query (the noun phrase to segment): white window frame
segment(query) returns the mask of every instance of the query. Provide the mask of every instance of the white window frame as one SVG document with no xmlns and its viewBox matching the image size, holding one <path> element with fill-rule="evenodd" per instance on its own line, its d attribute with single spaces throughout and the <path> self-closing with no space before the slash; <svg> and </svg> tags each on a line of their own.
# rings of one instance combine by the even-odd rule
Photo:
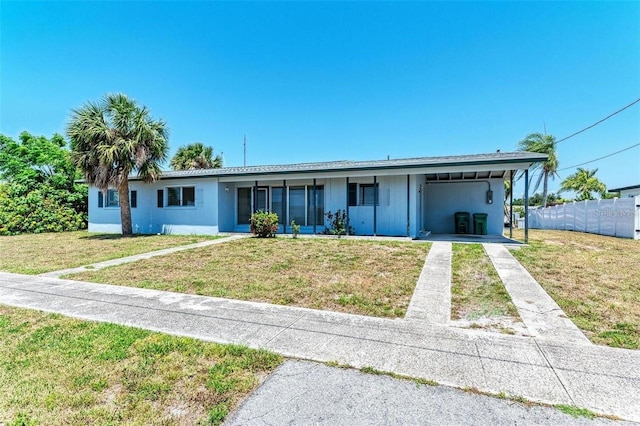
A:
<svg viewBox="0 0 640 426">
<path fill-rule="evenodd" d="M 119 193 L 116 189 L 108 189 L 106 194 L 104 194 L 104 207 L 107 208 L 120 208 Z M 115 199 L 115 203 L 111 203 L 111 194 L 113 194 Z"/>
<path fill-rule="evenodd" d="M 196 208 L 196 185 L 183 185 L 181 186 L 170 186 L 164 188 L 166 193 L 165 198 L 165 207 L 172 208 Z M 184 204 L 184 188 L 193 188 L 193 204 Z M 170 204 L 170 191 L 178 188 L 179 192 L 179 204 Z"/>
</svg>

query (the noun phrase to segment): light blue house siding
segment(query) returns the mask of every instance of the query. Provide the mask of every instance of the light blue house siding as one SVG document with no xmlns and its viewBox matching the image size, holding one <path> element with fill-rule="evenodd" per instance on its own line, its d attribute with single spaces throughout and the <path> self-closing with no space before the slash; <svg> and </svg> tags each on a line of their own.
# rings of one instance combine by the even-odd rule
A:
<svg viewBox="0 0 640 426">
<path fill-rule="evenodd" d="M 204 234 L 214 235 L 220 232 L 249 232 L 248 218 L 254 210 L 268 210 L 278 213 L 281 226 L 279 232 L 291 232 L 290 222 L 294 219 L 304 233 L 323 233 L 328 222 L 325 216 L 327 212 L 346 211 L 356 235 L 406 236 L 415 237 L 426 231 L 438 234 L 454 233 L 454 212 L 488 213 L 488 234 L 502 235 L 504 219 L 504 181 L 518 170 L 527 169 L 533 162 L 544 160 L 544 154 L 520 153 L 497 153 L 468 156 L 420 158 L 380 161 L 315 163 L 275 166 L 262 166 L 165 172 L 159 181 L 148 185 L 131 177 L 132 221 L 133 231 L 137 233 Z M 100 196 L 97 188 L 89 188 L 89 231 L 94 232 L 120 232 L 120 210 L 107 193 Z"/>
<path fill-rule="evenodd" d="M 163 179 L 149 185 L 139 181 L 130 181 L 130 191 L 136 191 L 137 204 L 131 209 L 132 217 L 132 229 L 134 233 L 149 234 L 159 233 L 188 235 L 192 234 L 207 235 L 214 235 L 219 233 L 218 219 L 218 188 L 217 179 Z M 120 207 L 108 207 L 104 202 L 102 208 L 98 207 L 98 189 L 92 186 L 89 190 L 89 220 L 88 228 L 90 232 L 102 232 L 121 233 Z M 181 206 L 168 206 L 168 190 L 185 187 L 194 187 L 195 205 Z M 163 206 L 158 208 L 158 190 L 162 190 Z"/>
</svg>

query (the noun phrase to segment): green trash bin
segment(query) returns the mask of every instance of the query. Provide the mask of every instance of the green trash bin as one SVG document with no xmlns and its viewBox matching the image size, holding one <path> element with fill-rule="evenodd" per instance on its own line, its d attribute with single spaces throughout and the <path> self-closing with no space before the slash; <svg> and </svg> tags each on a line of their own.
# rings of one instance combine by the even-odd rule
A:
<svg viewBox="0 0 640 426">
<path fill-rule="evenodd" d="M 474 234 L 479 235 L 487 235 L 487 220 L 488 214 L 484 213 L 474 213 L 473 216 L 474 230 Z"/>
<path fill-rule="evenodd" d="M 457 212 L 454 214 L 455 226 L 455 234 L 470 234 L 470 213 L 466 212 Z"/>
</svg>

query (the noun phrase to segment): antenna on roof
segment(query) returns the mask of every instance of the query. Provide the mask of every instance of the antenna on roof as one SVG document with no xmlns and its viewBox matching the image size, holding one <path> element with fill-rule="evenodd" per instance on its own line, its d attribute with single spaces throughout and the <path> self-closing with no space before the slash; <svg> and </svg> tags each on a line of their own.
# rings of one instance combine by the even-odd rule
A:
<svg viewBox="0 0 640 426">
<path fill-rule="evenodd" d="M 246 135 L 245 133 L 243 140 L 243 150 L 244 162 L 243 164 L 245 168 L 246 166 Z"/>
<path fill-rule="evenodd" d="M 387 155 L 387 160 L 390 160 L 390 155 Z"/>
<path fill-rule="evenodd" d="M 222 151 L 220 155 L 221 161 L 221 167 L 224 167 L 225 165 L 224 151 L 223 153 Z"/>
</svg>

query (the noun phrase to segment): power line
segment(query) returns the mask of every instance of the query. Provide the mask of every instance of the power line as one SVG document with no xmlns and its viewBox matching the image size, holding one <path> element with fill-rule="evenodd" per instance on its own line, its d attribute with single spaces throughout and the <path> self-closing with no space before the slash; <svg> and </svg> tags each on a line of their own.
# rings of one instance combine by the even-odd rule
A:
<svg viewBox="0 0 640 426">
<path fill-rule="evenodd" d="M 556 171 L 561 171 L 569 169 L 587 164 L 607 158 L 620 153 L 631 149 L 640 146 L 640 142 L 636 144 L 628 147 L 610 154 L 601 157 L 585 162 L 568 167 L 562 168 L 563 169 L 559 169 Z"/>
<path fill-rule="evenodd" d="M 556 140 L 556 145 L 581 133 L 592 128 L 601 123 L 632 106 L 637 103 L 640 102 L 640 98 L 636 99 L 636 100 L 620 109 L 610 114 L 604 118 L 589 126 L 572 134 L 557 141 Z"/>
<path fill-rule="evenodd" d="M 636 144 L 628 147 L 610 154 L 585 162 L 571 166 L 556 170 L 556 172 L 564 171 L 572 168 L 577 167 L 607 158 L 618 154 L 636 147 L 640 146 L 640 142 Z M 532 179 L 537 176 L 543 173 L 542 171 L 537 171 L 531 174 L 530 179 Z"/>
</svg>

